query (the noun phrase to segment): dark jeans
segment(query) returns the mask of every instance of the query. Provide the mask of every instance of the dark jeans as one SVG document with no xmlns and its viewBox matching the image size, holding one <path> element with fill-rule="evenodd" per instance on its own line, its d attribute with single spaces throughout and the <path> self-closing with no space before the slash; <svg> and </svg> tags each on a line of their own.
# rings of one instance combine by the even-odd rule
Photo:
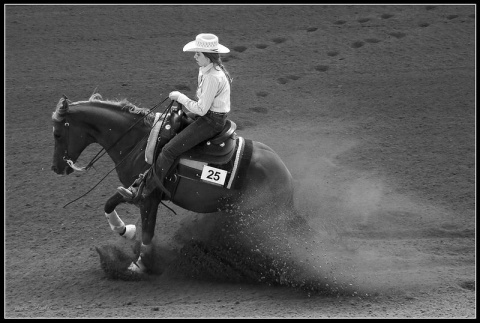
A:
<svg viewBox="0 0 480 323">
<path fill-rule="evenodd" d="M 157 174 L 161 182 L 177 157 L 204 141 L 214 136 L 222 131 L 225 125 L 227 116 L 226 114 L 221 115 L 209 112 L 206 115 L 199 117 L 173 138 L 164 146 L 155 164 Z M 147 179 L 147 185 L 149 188 L 153 188 L 154 180 Z"/>
</svg>

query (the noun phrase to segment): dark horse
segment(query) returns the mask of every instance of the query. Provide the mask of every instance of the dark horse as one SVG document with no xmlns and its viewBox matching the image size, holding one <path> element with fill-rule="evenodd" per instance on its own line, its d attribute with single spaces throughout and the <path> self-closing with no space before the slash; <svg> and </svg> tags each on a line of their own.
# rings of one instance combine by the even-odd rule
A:
<svg viewBox="0 0 480 323">
<path fill-rule="evenodd" d="M 151 194 L 140 199 L 136 204 L 140 209 L 142 225 L 141 239 L 142 243 L 139 259 L 130 265 L 129 270 L 136 272 L 148 272 L 148 256 L 151 251 L 151 243 L 153 238 L 159 204 L 166 199 L 185 209 L 200 213 L 211 213 L 226 209 L 234 204 L 243 209 L 251 210 L 269 203 L 281 209 L 293 207 L 293 183 L 291 174 L 278 155 L 267 145 L 237 136 L 234 123 L 229 120 L 224 131 L 207 142 L 201 144 L 180 157 L 174 169 L 167 178 L 165 185 L 170 192 L 169 199 L 157 188 Z M 87 101 L 72 102 L 64 96 L 60 99 L 52 116 L 55 145 L 52 169 L 55 173 L 67 175 L 76 170 L 84 170 L 74 164 L 88 145 L 96 143 L 103 147 L 114 162 L 119 179 L 123 186 L 128 187 L 142 173 L 150 167 L 145 158 L 148 137 L 152 129 L 154 114 L 148 109 L 138 108 L 125 100 L 119 101 L 102 100 L 100 94 L 95 94 Z M 189 121 L 181 107 L 173 107 L 169 112 L 162 115 L 163 124 L 158 137 L 159 149 L 173 136 L 184 128 Z M 117 192 L 105 203 L 105 214 L 112 229 L 124 237 L 131 239 L 135 237 L 135 225 L 124 225 L 115 210 L 116 206 L 127 201 Z"/>
</svg>

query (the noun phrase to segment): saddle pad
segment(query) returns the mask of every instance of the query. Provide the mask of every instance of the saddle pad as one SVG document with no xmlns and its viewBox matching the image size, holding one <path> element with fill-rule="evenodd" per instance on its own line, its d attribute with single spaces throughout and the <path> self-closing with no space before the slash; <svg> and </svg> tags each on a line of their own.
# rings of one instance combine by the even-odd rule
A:
<svg viewBox="0 0 480 323">
<path fill-rule="evenodd" d="M 230 177 L 228 188 L 237 189 L 241 188 L 245 182 L 247 169 L 249 168 L 253 153 L 253 142 L 249 139 L 245 139 L 244 142 L 243 149 L 238 159 L 235 164 L 236 166 L 236 171 L 235 175 Z"/>
<path fill-rule="evenodd" d="M 160 113 L 156 113 L 155 115 L 154 124 L 152 129 L 150 132 L 149 137 L 147 141 L 147 145 L 145 151 L 145 160 L 148 164 L 152 165 L 154 158 L 155 145 L 156 146 L 158 136 L 162 122 L 158 122 L 159 119 L 162 114 Z"/>
<path fill-rule="evenodd" d="M 238 143 L 231 160 L 224 164 L 216 164 L 193 160 L 192 159 L 180 158 L 179 163 L 178 161 L 177 175 L 195 180 L 200 181 L 204 170 L 205 166 L 215 169 L 227 172 L 225 180 L 222 186 L 228 189 L 234 188 L 234 183 L 239 177 L 239 171 L 242 167 L 242 162 L 245 149 L 245 139 L 242 137 L 238 137 Z M 204 181 L 203 182 L 214 185 L 219 185 L 214 182 Z"/>
</svg>

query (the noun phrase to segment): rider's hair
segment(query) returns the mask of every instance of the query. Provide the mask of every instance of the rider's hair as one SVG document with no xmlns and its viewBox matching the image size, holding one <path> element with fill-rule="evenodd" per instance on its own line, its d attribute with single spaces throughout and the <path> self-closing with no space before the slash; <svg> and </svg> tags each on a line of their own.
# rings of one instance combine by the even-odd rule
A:
<svg viewBox="0 0 480 323">
<path fill-rule="evenodd" d="M 229 73 L 223 64 L 219 53 L 213 53 L 201 52 L 203 53 L 205 57 L 209 58 L 212 63 L 217 66 L 221 68 L 225 74 L 230 84 L 230 86 L 233 80 Z"/>
</svg>

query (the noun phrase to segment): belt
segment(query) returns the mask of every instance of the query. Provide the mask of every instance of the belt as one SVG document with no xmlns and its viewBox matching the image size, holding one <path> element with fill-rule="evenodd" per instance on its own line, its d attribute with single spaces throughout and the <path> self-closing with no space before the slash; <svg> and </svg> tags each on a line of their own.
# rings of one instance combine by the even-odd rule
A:
<svg viewBox="0 0 480 323">
<path fill-rule="evenodd" d="M 228 114 L 226 113 L 217 112 L 209 110 L 207 113 L 208 114 L 212 114 L 222 116 Z"/>
</svg>

